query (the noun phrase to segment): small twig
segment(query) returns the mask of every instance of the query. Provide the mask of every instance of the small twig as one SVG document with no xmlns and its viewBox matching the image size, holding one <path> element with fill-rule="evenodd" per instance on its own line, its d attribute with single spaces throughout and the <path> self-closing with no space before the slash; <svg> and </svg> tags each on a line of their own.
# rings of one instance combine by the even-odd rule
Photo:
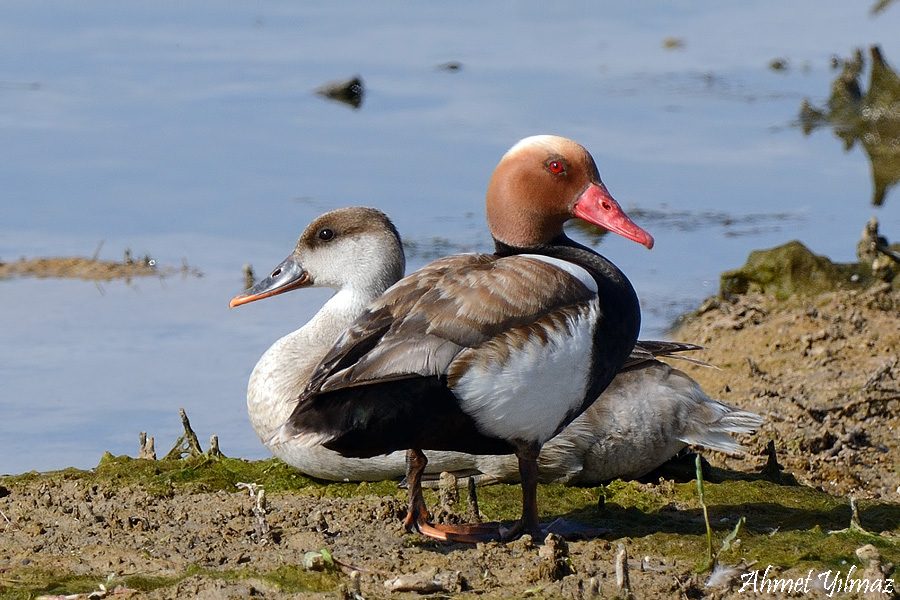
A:
<svg viewBox="0 0 900 600">
<path fill-rule="evenodd" d="M 98 245 L 91 259 L 93 261 L 97 261 L 98 259 L 99 254 L 104 243 L 104 240 L 101 240 Z"/>
<path fill-rule="evenodd" d="M 207 457 L 214 458 L 225 458 L 225 455 L 220 451 L 218 441 L 218 435 L 212 434 L 210 440 L 210 445 L 208 451 L 205 453 Z"/>
<path fill-rule="evenodd" d="M 897 394 L 900 390 L 890 390 L 878 389 L 881 393 L 892 392 L 895 394 L 888 397 L 880 398 L 873 398 L 865 397 L 859 400 L 852 401 L 845 404 L 827 408 L 822 410 L 836 413 L 841 417 L 853 414 L 857 408 L 866 407 L 866 416 L 872 415 L 871 410 L 878 408 L 883 412 L 893 402 L 900 400 Z"/>
<path fill-rule="evenodd" d="M 255 498 L 257 489 L 259 488 L 258 484 L 254 483 L 236 482 L 236 487 L 247 489 L 249 493 L 251 499 Z"/>
<path fill-rule="evenodd" d="M 707 561 L 702 570 L 705 571 L 713 567 L 715 560 L 713 555 L 712 542 L 712 532 L 709 520 L 708 511 L 704 496 L 704 490 L 702 470 L 702 463 L 700 454 L 698 453 L 695 460 L 696 466 L 696 476 L 699 499 L 702 508 L 706 529 L 708 546 L 707 553 Z"/>
<path fill-rule="evenodd" d="M 0 511 L 0 514 L 6 522 L 6 527 L 5 525 L 4 531 L 8 530 L 13 524 L 12 523 L 8 517 L 2 512 L 4 511 Z"/>
<path fill-rule="evenodd" d="M 615 568 L 616 584 L 619 598 L 626 600 L 633 600 L 634 596 L 631 589 L 630 578 L 628 568 L 628 560 L 627 551 L 623 543 L 619 543 L 616 557 Z"/>
<path fill-rule="evenodd" d="M 444 471 L 440 474 L 439 481 L 439 501 L 441 508 L 448 512 L 452 513 L 459 500 L 459 495 L 456 478 L 452 473 Z"/>
<path fill-rule="evenodd" d="M 866 391 L 873 388 L 884 380 L 886 376 L 890 376 L 891 379 L 894 379 L 892 370 L 896 365 L 896 360 L 891 360 L 879 367 L 867 381 L 863 386 L 863 390 Z"/>
<path fill-rule="evenodd" d="M 751 375 L 762 379 L 766 379 L 767 373 L 761 370 L 757 363 L 750 357 L 746 357 Z"/>
<path fill-rule="evenodd" d="M 876 537 L 879 535 L 865 529 L 861 524 L 860 516 L 855 497 L 851 496 L 850 495 L 849 500 L 851 512 L 849 527 L 839 530 L 833 530 L 828 532 L 829 534 L 844 533 L 856 533 Z"/>
<path fill-rule="evenodd" d="M 474 477 L 467 477 L 467 489 L 469 512 L 468 521 L 472 523 L 481 523 L 482 519 L 480 514 L 475 481 Z"/>
<path fill-rule="evenodd" d="M 260 489 L 256 499 L 256 504 L 253 509 L 253 513 L 257 520 L 255 530 L 257 537 L 257 542 L 261 544 L 269 543 L 273 542 L 269 524 L 266 521 L 267 507 L 265 493 L 265 489 Z"/>
<path fill-rule="evenodd" d="M 254 526 L 254 532 L 257 543 L 264 544 L 274 542 L 270 527 L 266 520 L 267 510 L 267 503 L 264 488 L 255 483 L 236 482 L 236 486 L 248 490 L 250 499 L 255 501 L 252 511 L 256 518 L 256 522 Z"/>
<path fill-rule="evenodd" d="M 341 588 L 343 597 L 346 600 L 365 600 L 361 592 L 361 573 L 358 571 L 352 570 L 349 575 L 349 583 L 346 587 L 342 584 Z"/>
<path fill-rule="evenodd" d="M 781 482 L 783 468 L 778 462 L 776 449 L 774 440 L 769 440 L 765 449 L 766 459 L 766 463 L 759 473 L 764 477 L 775 482 Z"/>
</svg>

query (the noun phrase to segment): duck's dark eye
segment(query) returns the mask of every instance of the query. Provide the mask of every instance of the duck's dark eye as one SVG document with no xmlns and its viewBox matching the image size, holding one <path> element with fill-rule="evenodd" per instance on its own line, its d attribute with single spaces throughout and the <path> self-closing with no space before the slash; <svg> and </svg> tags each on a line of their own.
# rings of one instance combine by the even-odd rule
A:
<svg viewBox="0 0 900 600">
<path fill-rule="evenodd" d="M 547 167 L 550 172 L 554 174 L 562 174 L 565 170 L 565 166 L 561 161 L 557 160 L 553 160 L 547 163 Z"/>
<path fill-rule="evenodd" d="M 318 232 L 317 237 L 321 240 L 326 241 L 330 241 L 334 236 L 334 231 L 329 228 L 323 228 Z"/>
</svg>

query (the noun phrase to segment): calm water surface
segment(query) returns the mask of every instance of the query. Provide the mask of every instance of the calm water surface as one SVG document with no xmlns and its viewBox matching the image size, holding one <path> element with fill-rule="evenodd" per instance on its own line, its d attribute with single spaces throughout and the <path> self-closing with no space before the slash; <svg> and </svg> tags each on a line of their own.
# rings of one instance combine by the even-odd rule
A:
<svg viewBox="0 0 900 600">
<path fill-rule="evenodd" d="M 244 262 L 263 274 L 287 255 L 305 225 L 324 210 L 358 203 L 388 211 L 412 246 L 410 268 L 452 251 L 490 249 L 482 199 L 490 173 L 505 149 L 527 134 L 554 133 L 576 138 L 591 150 L 612 193 L 658 241 L 653 252 L 621 239 L 578 237 L 595 245 L 628 273 L 643 300 L 645 338 L 662 336 L 673 318 L 716 292 L 719 272 L 742 265 L 749 251 L 798 238 L 818 253 L 849 262 L 865 221 L 875 214 L 889 238 L 900 238 L 897 191 L 874 209 L 868 163 L 859 146 L 848 152 L 827 130 L 805 137 L 794 124 L 802 99 L 824 104 L 834 75 L 829 59 L 878 42 L 892 65 L 900 66 L 900 7 L 871 18 L 866 3 L 685 2 L 647 4 L 526 2 L 429 4 L 301 3 L 0 2 L 0 258 L 78 255 L 120 260 L 126 248 L 176 268 L 185 261 L 204 275 L 110 282 L 21 279 L 0 281 L 0 473 L 94 466 L 103 452 L 136 455 L 140 430 L 149 431 L 163 455 L 180 435 L 179 407 L 185 407 L 203 443 L 215 432 L 226 455 L 266 457 L 246 418 L 244 393 L 249 372 L 268 344 L 305 321 L 330 294 L 327 290 L 302 291 L 228 311 L 228 300 L 242 289 Z M 367 93 L 358 110 L 314 95 L 319 84 L 361 74 Z M 772 59 L 787 59 L 787 70 L 770 70 Z M 667 37 L 684 41 L 680 49 L 665 49 Z M 459 70 L 438 68 L 456 60 Z"/>
</svg>

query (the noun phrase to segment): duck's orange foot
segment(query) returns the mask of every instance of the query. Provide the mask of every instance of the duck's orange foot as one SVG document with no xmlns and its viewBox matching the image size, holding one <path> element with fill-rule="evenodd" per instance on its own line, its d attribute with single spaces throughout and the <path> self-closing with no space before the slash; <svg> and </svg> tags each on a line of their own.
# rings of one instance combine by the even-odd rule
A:
<svg viewBox="0 0 900 600">
<path fill-rule="evenodd" d="M 439 524 L 432 524 L 426 521 L 419 521 L 416 528 L 423 536 L 442 541 L 475 544 L 482 542 L 497 541 L 501 540 L 501 528 L 499 523 L 482 523 L 451 525 Z"/>
<path fill-rule="evenodd" d="M 482 523 L 451 525 L 441 524 L 433 524 L 428 521 L 428 515 L 426 511 L 411 511 L 404 520 L 405 529 L 411 532 L 416 531 L 428 538 L 443 541 L 475 544 L 480 542 L 497 541 L 501 540 L 501 527 L 499 523 Z"/>
</svg>

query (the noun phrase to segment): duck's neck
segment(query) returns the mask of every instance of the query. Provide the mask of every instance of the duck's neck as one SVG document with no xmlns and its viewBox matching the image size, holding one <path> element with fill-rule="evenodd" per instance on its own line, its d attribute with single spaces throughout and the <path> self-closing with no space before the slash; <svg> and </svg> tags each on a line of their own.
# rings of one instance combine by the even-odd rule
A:
<svg viewBox="0 0 900 600">
<path fill-rule="evenodd" d="M 589 270 L 598 283 L 598 293 L 611 313 L 619 315 L 623 328 L 620 332 L 626 339 L 633 336 L 636 341 L 641 322 L 640 305 L 634 288 L 623 272 L 607 258 L 591 249 L 573 240 L 562 233 L 547 244 L 523 248 L 515 247 L 495 239 L 495 253 L 501 256 L 526 253 L 537 253 L 555 257 L 575 263 Z"/>
<path fill-rule="evenodd" d="M 361 314 L 368 303 L 380 294 L 372 290 L 357 290 L 345 288 L 339 291 L 302 327 L 276 341 L 261 357 L 251 375 L 248 387 L 247 402 L 251 423 L 262 441 L 267 443 L 273 430 L 285 422 L 292 411 L 300 394 L 306 386 L 313 370 L 346 327 Z"/>
<path fill-rule="evenodd" d="M 338 336 L 350 323 L 360 315 L 368 304 L 382 293 L 383 289 L 369 291 L 343 288 L 334 294 L 302 329 L 310 328 L 316 337 L 315 341 L 327 348 L 331 347 Z"/>
</svg>

